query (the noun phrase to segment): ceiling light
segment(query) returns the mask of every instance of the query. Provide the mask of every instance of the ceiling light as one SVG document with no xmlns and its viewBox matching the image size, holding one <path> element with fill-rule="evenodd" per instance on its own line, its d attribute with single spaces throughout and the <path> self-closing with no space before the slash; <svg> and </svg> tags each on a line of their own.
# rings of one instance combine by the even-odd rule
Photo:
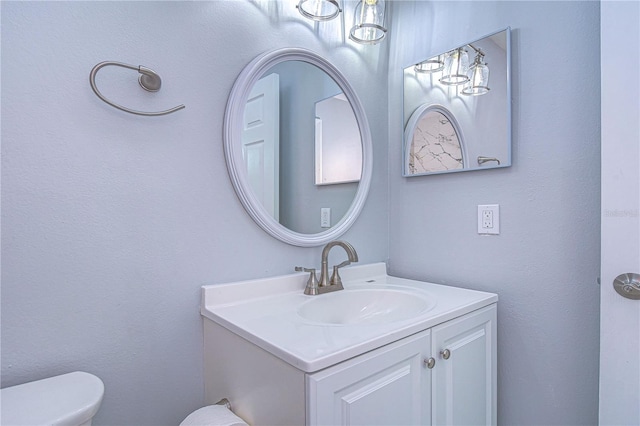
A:
<svg viewBox="0 0 640 426">
<path fill-rule="evenodd" d="M 354 20 L 354 26 L 351 28 L 349 38 L 357 43 L 366 44 L 377 44 L 385 37 L 387 30 L 384 26 L 385 4 L 385 0 L 363 0 L 356 6 Z"/>
<path fill-rule="evenodd" d="M 458 85 L 466 83 L 469 79 L 467 73 L 469 69 L 469 61 L 467 52 L 463 48 L 459 48 L 445 54 L 443 76 L 439 79 L 440 83 L 447 85 Z"/>
<path fill-rule="evenodd" d="M 419 73 L 432 73 L 440 71 L 444 68 L 444 61 L 442 55 L 437 56 L 429 59 L 419 63 L 414 66 L 414 70 Z"/>
<path fill-rule="evenodd" d="M 461 93 L 465 95 L 481 95 L 485 94 L 490 90 L 488 86 L 489 74 L 489 69 L 486 63 L 482 62 L 484 55 L 479 50 L 473 63 L 471 66 L 468 73 L 469 80 L 465 85 Z"/>
<path fill-rule="evenodd" d="M 316 21 L 327 21 L 333 19 L 338 16 L 341 10 L 337 0 L 300 0 L 297 6 L 298 11 L 306 18 Z"/>
</svg>

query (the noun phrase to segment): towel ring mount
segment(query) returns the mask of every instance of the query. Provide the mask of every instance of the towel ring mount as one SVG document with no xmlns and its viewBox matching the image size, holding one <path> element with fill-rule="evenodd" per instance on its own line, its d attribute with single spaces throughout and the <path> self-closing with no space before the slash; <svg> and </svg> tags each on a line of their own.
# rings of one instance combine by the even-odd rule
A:
<svg viewBox="0 0 640 426">
<path fill-rule="evenodd" d="M 134 110 L 115 103 L 107 99 L 98 89 L 95 80 L 98 71 L 105 66 L 117 66 L 138 71 L 140 74 L 138 78 L 139 85 L 145 90 L 151 92 L 156 92 L 160 90 L 161 86 L 161 78 L 157 73 L 149 68 L 142 66 L 136 66 L 114 61 L 104 61 L 94 66 L 90 73 L 90 85 L 95 94 L 104 102 L 122 111 L 137 115 L 146 116 L 156 116 L 167 115 L 186 107 L 182 104 L 168 110 L 153 112 L 149 112 Z"/>
</svg>

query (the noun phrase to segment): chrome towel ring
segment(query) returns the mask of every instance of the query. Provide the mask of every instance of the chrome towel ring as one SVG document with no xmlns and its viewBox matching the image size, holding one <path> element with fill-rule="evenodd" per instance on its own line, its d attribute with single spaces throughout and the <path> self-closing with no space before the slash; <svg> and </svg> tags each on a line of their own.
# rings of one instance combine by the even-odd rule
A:
<svg viewBox="0 0 640 426">
<path fill-rule="evenodd" d="M 182 104 L 167 110 L 155 112 L 148 112 L 133 110 L 109 101 L 98 89 L 95 82 L 95 76 L 100 69 L 106 66 L 113 65 L 138 71 L 140 75 L 138 79 L 140 86 L 145 90 L 152 92 L 156 92 L 160 90 L 161 84 L 161 78 L 157 73 L 150 69 L 143 66 L 134 66 L 119 62 L 110 61 L 106 61 L 97 64 L 90 72 L 90 85 L 96 95 L 104 102 L 120 110 L 133 114 L 144 116 L 159 116 L 169 114 L 186 107 Z"/>
</svg>

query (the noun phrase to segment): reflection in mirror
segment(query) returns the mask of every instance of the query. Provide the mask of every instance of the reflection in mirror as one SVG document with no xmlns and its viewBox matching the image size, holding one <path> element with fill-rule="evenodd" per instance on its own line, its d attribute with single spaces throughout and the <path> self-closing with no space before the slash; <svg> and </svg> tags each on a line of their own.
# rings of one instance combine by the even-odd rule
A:
<svg viewBox="0 0 640 426">
<path fill-rule="evenodd" d="M 363 108 L 350 85 L 334 66 L 314 53 L 304 49 L 291 48 L 265 53 L 255 59 L 242 71 L 231 92 L 225 116 L 225 154 L 231 179 L 242 204 L 254 220 L 271 235 L 290 244 L 302 246 L 321 245 L 338 237 L 352 225 L 361 210 L 368 191 L 371 175 L 371 138 Z M 321 223 L 321 212 L 330 208 L 331 221 L 328 227 Z"/>
<path fill-rule="evenodd" d="M 463 144 L 462 135 L 455 119 L 449 111 L 442 107 L 435 105 L 417 109 L 410 119 L 408 128 L 412 130 L 406 135 L 409 148 L 406 158 L 408 162 L 406 168 L 410 174 L 423 174 L 435 171 L 463 169 Z"/>
<path fill-rule="evenodd" d="M 360 181 L 362 165 L 362 148 L 359 131 L 356 119 L 352 109 L 343 93 L 341 93 L 318 102 L 315 107 L 315 154 L 316 176 L 315 181 L 316 185 L 323 185 L 354 182 Z"/>
<path fill-rule="evenodd" d="M 510 40 L 510 28 L 501 31 L 444 52 L 432 55 L 404 69 L 404 146 L 404 159 L 403 176 L 411 176 L 511 166 Z M 434 124 L 438 119 L 435 110 L 427 114 L 429 106 L 437 105 L 452 127 L 442 129 L 444 133 L 424 135 L 424 127 L 429 116 Z M 460 143 L 449 143 L 454 129 Z M 430 126 L 432 132 L 436 127 Z"/>
<path fill-rule="evenodd" d="M 271 216 L 278 220 L 279 216 L 279 202 L 280 198 L 279 181 L 280 131 L 279 119 L 280 115 L 279 78 L 278 73 L 272 73 L 259 79 L 250 92 L 243 115 L 242 151 L 248 180 L 255 193 L 256 197 Z"/>
<path fill-rule="evenodd" d="M 266 71 L 254 86 L 245 108 L 245 127 L 243 137 L 245 166 L 251 187 L 269 214 L 287 228 L 300 233 L 314 233 L 322 231 L 320 217 L 321 208 L 330 208 L 332 217 L 338 220 L 344 216 L 353 201 L 362 167 L 362 148 L 360 135 L 353 111 L 340 88 L 333 79 L 317 66 L 301 61 L 286 61 L 275 65 Z M 322 179 L 321 184 L 345 184 L 339 186 L 317 187 L 317 177 L 314 173 L 314 157 L 316 166 L 320 160 Z M 318 157 L 317 135 L 319 130 L 325 133 Z M 257 117 L 256 110 L 262 114 Z M 346 117 L 341 122 L 340 116 Z"/>
</svg>

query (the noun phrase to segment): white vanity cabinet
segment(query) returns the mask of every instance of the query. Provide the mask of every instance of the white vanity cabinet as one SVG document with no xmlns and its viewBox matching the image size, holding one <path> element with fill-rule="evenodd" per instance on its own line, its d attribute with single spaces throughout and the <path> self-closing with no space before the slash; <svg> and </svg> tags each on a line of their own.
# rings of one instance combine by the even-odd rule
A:
<svg viewBox="0 0 640 426">
<path fill-rule="evenodd" d="M 400 340 L 392 344 L 313 374 L 307 375 L 307 425 L 317 425 L 496 425 L 496 308 L 495 304 Z"/>
<path fill-rule="evenodd" d="M 385 263 L 348 267 L 342 273 L 344 290 L 319 296 L 303 295 L 308 275 L 295 274 L 249 281 L 204 286 L 201 310 L 203 317 L 205 402 L 210 405 L 226 397 L 235 413 L 253 426 L 352 425 L 496 425 L 496 305 L 498 298 L 495 294 L 388 276 Z"/>
</svg>

